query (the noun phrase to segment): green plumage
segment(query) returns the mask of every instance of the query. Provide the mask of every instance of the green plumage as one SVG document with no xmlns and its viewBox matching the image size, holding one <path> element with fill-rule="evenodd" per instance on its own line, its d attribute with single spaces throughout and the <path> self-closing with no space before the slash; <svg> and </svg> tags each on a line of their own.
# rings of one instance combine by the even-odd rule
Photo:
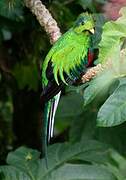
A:
<svg viewBox="0 0 126 180">
<path fill-rule="evenodd" d="M 58 74 L 63 82 L 65 83 L 63 72 L 65 72 L 71 79 L 70 72 L 71 71 L 77 71 L 77 67 L 82 65 L 85 60 L 86 54 L 87 56 L 88 49 L 90 46 L 90 38 L 89 31 L 94 28 L 94 24 L 92 16 L 86 13 L 82 13 L 78 18 L 73 27 L 63 35 L 59 39 L 54 45 L 51 49 L 47 55 L 43 64 L 42 71 L 42 83 L 45 87 L 48 83 L 48 80 L 46 76 L 46 71 L 48 66 L 49 60 L 50 62 L 51 60 L 53 69 L 54 77 L 58 85 Z"/>
<path fill-rule="evenodd" d="M 43 85 L 45 82 L 48 83 L 48 81 L 46 77 L 46 69 L 48 65 L 48 61 L 49 63 L 50 59 L 52 63 L 54 76 L 57 83 L 58 85 L 58 72 L 61 79 L 64 83 L 66 83 L 64 79 L 63 72 L 64 72 L 69 76 L 71 77 L 70 72 L 71 71 L 77 71 L 77 67 L 81 66 L 81 65 L 83 62 L 88 50 L 89 44 L 89 37 L 82 34 L 78 34 L 71 29 L 69 31 L 62 36 L 52 48 L 45 60 L 46 63 L 43 64 Z"/>
<path fill-rule="evenodd" d="M 79 78 L 84 69 L 88 63 L 88 51 L 91 45 L 91 33 L 93 33 L 94 27 L 94 23 L 93 19 L 91 15 L 87 13 L 82 13 L 77 19 L 75 23 L 72 28 L 59 38 L 59 39 L 53 46 L 47 55 L 44 61 L 42 68 L 42 82 L 45 95 L 42 96 L 45 98 L 45 102 L 47 99 L 46 106 L 45 114 L 44 121 L 45 121 L 44 126 L 44 147 L 46 144 L 45 142 L 48 136 L 52 137 L 52 132 L 49 130 L 53 128 L 53 123 L 50 122 L 55 120 L 54 119 L 54 118 L 60 95 L 61 94 L 57 94 L 60 92 L 60 87 L 61 83 L 68 85 L 68 83 L 67 79 L 74 80 Z M 51 66 L 51 71 L 49 67 L 49 66 Z"/>
</svg>

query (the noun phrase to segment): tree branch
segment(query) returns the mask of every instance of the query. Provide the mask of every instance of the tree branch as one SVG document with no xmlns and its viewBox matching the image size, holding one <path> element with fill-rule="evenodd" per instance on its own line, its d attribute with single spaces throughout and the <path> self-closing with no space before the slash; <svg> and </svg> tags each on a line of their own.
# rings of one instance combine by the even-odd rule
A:
<svg viewBox="0 0 126 180">
<path fill-rule="evenodd" d="M 52 44 L 56 41 L 58 40 L 58 39 L 61 35 L 61 33 L 56 21 L 54 19 L 46 7 L 42 3 L 40 0 L 24 0 L 26 7 L 28 7 L 31 11 L 36 17 L 41 26 L 44 27 L 44 28 L 46 32 L 49 36 L 51 44 Z"/>
<path fill-rule="evenodd" d="M 93 78 L 100 72 L 104 69 L 103 68 L 101 64 L 100 64 L 96 65 L 96 66 L 91 68 L 83 75 L 81 79 L 82 81 L 82 83 L 84 83 L 91 80 Z"/>
</svg>

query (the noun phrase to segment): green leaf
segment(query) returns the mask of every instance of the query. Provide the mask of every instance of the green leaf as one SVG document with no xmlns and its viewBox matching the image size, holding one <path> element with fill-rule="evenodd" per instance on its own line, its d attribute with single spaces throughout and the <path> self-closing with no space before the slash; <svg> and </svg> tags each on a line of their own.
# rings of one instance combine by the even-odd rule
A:
<svg viewBox="0 0 126 180">
<path fill-rule="evenodd" d="M 126 164 L 126 158 L 125 158 L 117 152 L 115 150 L 111 150 L 110 153 L 111 158 L 118 164 L 118 168 L 121 169 L 119 170 L 125 172 L 125 176 L 126 174 L 125 170 Z"/>
<path fill-rule="evenodd" d="M 100 13 L 98 14 L 97 12 L 95 15 L 94 13 L 95 22 L 96 20 L 95 25 L 95 32 L 93 36 L 92 37 L 93 48 L 98 48 L 98 45 L 101 39 L 102 29 L 103 25 L 105 22 L 105 18 L 102 13 L 101 15 Z"/>
<path fill-rule="evenodd" d="M 119 48 L 122 43 L 121 38 L 122 38 L 126 37 L 126 30 L 125 26 L 126 22 L 126 15 L 125 10 L 126 12 L 126 7 L 122 8 L 120 12 L 122 15 L 123 16 L 117 19 L 119 20 L 115 21 L 112 21 L 105 23 L 104 27 L 103 25 L 103 30 L 102 39 L 99 45 L 100 49 L 99 47 L 99 62 L 104 64 L 109 58 L 110 60 L 112 56 L 113 57 L 115 52 L 118 51 L 118 46 Z M 116 60 L 115 58 L 114 60 Z M 117 60 L 119 60 L 118 58 Z"/>
<path fill-rule="evenodd" d="M 126 159 L 124 157 L 114 150 L 111 149 L 110 152 L 110 156 L 112 160 L 111 164 L 109 161 L 107 164 L 108 169 L 116 176 L 118 180 L 125 180 L 126 178 L 126 173 L 125 169 L 126 165 Z"/>
<path fill-rule="evenodd" d="M 57 110 L 56 116 L 55 120 L 56 118 L 56 126 L 58 129 L 59 130 L 61 129 L 62 131 L 71 124 L 71 121 L 80 114 L 81 114 L 83 110 L 82 105 L 83 107 L 83 100 L 82 96 L 78 93 L 77 94 L 74 90 L 73 92 L 69 92 L 64 96 L 62 96 Z"/>
<path fill-rule="evenodd" d="M 19 170 L 24 172 L 30 177 L 31 177 L 33 180 L 36 175 L 38 167 L 39 164 L 37 160 L 39 160 L 40 153 L 38 151 L 30 149 L 24 147 L 20 147 L 22 148 L 18 148 L 16 151 L 9 153 L 9 154 L 7 158 L 7 163 L 10 165 L 14 166 L 19 169 Z"/>
<path fill-rule="evenodd" d="M 104 26 L 103 30 L 102 39 L 99 45 L 100 46 L 99 55 L 99 62 L 103 64 L 107 62 L 106 66 L 103 65 L 103 69 L 104 69 L 90 84 L 88 88 L 87 87 L 84 93 L 84 100 L 85 105 L 89 104 L 94 98 L 99 97 L 99 99 L 105 95 L 113 81 L 121 77 L 122 77 L 126 76 L 126 60 L 125 62 L 126 56 L 126 49 L 121 50 L 121 53 L 120 51 L 121 47 L 124 42 L 124 37 L 126 37 L 126 30 L 124 25 L 126 22 L 126 16 L 125 14 L 126 8 L 123 8 L 121 11 L 122 17 L 120 17 L 117 21 L 113 21 L 107 22 Z"/>
<path fill-rule="evenodd" d="M 49 161 L 48 169 L 44 168 L 43 171 L 40 171 L 39 169 L 39 173 L 38 177 L 41 177 L 41 179 L 47 180 L 54 176 L 54 177 L 56 177 L 51 179 L 57 179 L 59 178 L 59 173 L 61 174 L 61 169 L 62 171 L 65 167 L 66 163 L 71 162 L 71 167 L 70 165 L 68 169 L 69 169 L 64 178 L 64 180 L 69 179 L 73 179 L 73 172 L 72 167 L 76 167 L 74 165 L 77 160 L 77 159 L 81 159 L 79 156 L 81 154 L 82 156 L 86 153 L 96 150 L 103 151 L 103 147 L 105 151 L 106 147 L 102 144 L 95 141 L 90 141 L 86 140 L 79 143 L 77 143 L 72 145 L 67 143 L 61 144 L 56 144 L 52 146 L 49 147 L 48 152 L 48 163 Z M 88 169 L 89 166 L 86 165 L 82 167 L 83 169 L 83 177 L 86 176 L 84 168 L 86 167 Z M 108 179 L 110 178 L 114 179 L 114 178 L 110 172 L 108 171 Z M 80 175 L 79 172 L 77 173 L 76 171 L 76 178 L 74 179 L 79 179 Z M 42 164 L 42 166 L 45 167 L 45 162 L 43 159 Z M 92 171 L 93 177 L 93 170 L 91 169 L 88 171 Z M 91 162 L 92 160 L 93 162 L 95 161 L 90 159 L 89 161 Z M 85 155 L 85 160 L 87 160 L 86 157 Z M 84 161 L 84 156 L 82 159 Z M 90 166 L 91 168 L 94 166 Z M 79 163 L 78 166 L 79 168 Z M 76 170 L 79 171 L 78 169 Z M 89 179 L 91 178 L 90 176 Z M 72 163 L 73 161 L 73 165 Z M 88 154 L 87 155 L 88 157 Z M 81 166 L 80 167 L 81 169 Z"/>
<path fill-rule="evenodd" d="M 126 121 L 126 93 L 125 95 L 126 89 L 126 85 L 122 85 L 118 87 L 115 91 L 106 101 L 102 106 L 99 111 L 98 114 L 97 120 L 97 124 L 98 126 L 107 127 L 115 126 L 120 124 Z"/>
<path fill-rule="evenodd" d="M 71 118 L 78 115 L 82 112 L 82 107 L 83 103 L 82 96 L 78 93 L 74 92 L 70 92 L 68 93 L 64 96 L 61 99 L 59 106 L 57 110 L 57 118 L 64 118 L 71 117 Z"/>
<path fill-rule="evenodd" d="M 7 160 L 8 166 L 0 166 L 0 170 L 1 176 L 5 176 L 5 179 L 10 180 L 16 180 L 15 177 L 17 177 L 17 179 L 22 178 L 23 180 L 23 177 L 29 180 L 29 178 L 32 180 L 61 180 L 66 180 L 85 179 L 85 180 L 89 179 L 104 180 L 115 180 L 115 177 L 105 168 L 103 168 L 100 164 L 104 161 L 100 161 L 101 154 L 102 152 L 102 156 L 106 151 L 107 153 L 108 146 L 105 145 L 96 141 L 91 141 L 86 140 L 88 141 L 82 141 L 73 145 L 68 143 L 59 144 L 55 144 L 53 145 L 48 148 L 48 168 L 47 168 L 45 163 L 45 159 L 40 160 L 39 157 L 40 153 L 37 151 L 23 147 L 17 149 L 16 151 L 9 153 Z M 105 156 L 105 160 L 107 161 L 109 159 Z M 90 166 L 88 162 L 88 165 L 84 161 L 90 162 Z M 78 160 L 82 160 L 81 164 L 80 164 Z M 95 166 L 94 163 L 98 163 Z M 91 155 L 91 157 L 88 156 Z"/>
<path fill-rule="evenodd" d="M 32 179 L 28 176 L 28 175 L 16 168 L 12 166 L 0 166 L 0 180 L 34 180 Z"/>
<path fill-rule="evenodd" d="M 63 167 L 59 168 L 55 171 L 53 171 L 52 176 L 51 175 L 50 180 L 55 180 L 53 179 L 58 180 L 93 180 L 91 179 L 96 180 L 115 180 L 114 176 L 111 173 L 107 173 L 109 172 L 104 168 L 96 165 L 83 165 L 79 164 L 81 165 L 73 164 L 65 164 Z"/>
<path fill-rule="evenodd" d="M 92 102 L 95 99 L 93 98 L 99 97 L 99 100 L 102 96 L 103 98 L 104 93 L 105 95 L 107 91 L 108 93 L 108 89 L 113 82 L 115 78 L 115 77 L 114 73 L 110 70 L 106 70 L 99 74 L 99 76 L 95 78 L 95 79 L 91 81 L 89 86 L 88 86 L 84 92 L 84 104 L 85 106 Z"/>
<path fill-rule="evenodd" d="M 107 127 L 97 127 L 95 131 L 94 137 L 101 142 L 106 143 L 104 144 L 109 144 L 110 146 L 114 148 L 120 152 L 125 152 L 125 145 L 126 147 L 125 136 L 124 136 L 126 129 L 126 123 L 124 123 L 118 126 L 110 127 L 109 128 Z"/>
<path fill-rule="evenodd" d="M 78 116 L 73 119 L 70 130 L 69 135 L 69 139 L 73 144 L 73 142 L 77 142 L 81 140 L 90 139 L 94 138 L 93 137 L 96 125 L 96 122 L 95 122 L 97 115 L 97 107 L 90 106 L 84 110 L 83 109 L 83 113 L 82 113 Z"/>
<path fill-rule="evenodd" d="M 5 178 L 5 180 L 22 180 L 26 178 L 26 180 L 36 180 L 37 172 L 37 170 L 39 166 L 39 159 L 40 153 L 38 151 L 30 149 L 23 147 L 21 147 L 16 150 L 17 151 L 11 152 L 9 153 L 7 159 L 7 164 L 8 162 L 9 166 L 0 166 L 0 172 L 2 172 L 4 174 Z"/>
</svg>

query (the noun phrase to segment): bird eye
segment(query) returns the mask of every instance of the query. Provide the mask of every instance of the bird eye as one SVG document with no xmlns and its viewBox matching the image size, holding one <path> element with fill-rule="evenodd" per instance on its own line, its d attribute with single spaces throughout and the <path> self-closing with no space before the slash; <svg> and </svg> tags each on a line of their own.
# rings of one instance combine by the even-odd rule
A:
<svg viewBox="0 0 126 180">
<path fill-rule="evenodd" d="M 82 25 L 86 24 L 82 21 L 81 24 Z"/>
</svg>

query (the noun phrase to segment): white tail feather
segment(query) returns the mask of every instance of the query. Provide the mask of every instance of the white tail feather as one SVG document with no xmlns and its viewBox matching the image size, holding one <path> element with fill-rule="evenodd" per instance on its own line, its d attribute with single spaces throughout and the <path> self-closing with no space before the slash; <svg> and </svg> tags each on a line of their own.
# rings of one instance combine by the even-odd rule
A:
<svg viewBox="0 0 126 180">
<path fill-rule="evenodd" d="M 50 109 L 49 120 L 49 124 L 48 128 L 49 126 L 48 131 L 48 142 L 49 142 L 51 137 L 53 137 L 54 125 L 55 116 L 56 112 L 60 97 L 61 93 L 61 90 L 52 100 L 52 107 Z"/>
<path fill-rule="evenodd" d="M 53 137 L 54 125 L 54 120 L 57 108 L 59 101 L 61 93 L 61 90 L 55 97 L 54 107 L 53 112 L 52 120 L 51 129 L 51 137 Z"/>
</svg>

